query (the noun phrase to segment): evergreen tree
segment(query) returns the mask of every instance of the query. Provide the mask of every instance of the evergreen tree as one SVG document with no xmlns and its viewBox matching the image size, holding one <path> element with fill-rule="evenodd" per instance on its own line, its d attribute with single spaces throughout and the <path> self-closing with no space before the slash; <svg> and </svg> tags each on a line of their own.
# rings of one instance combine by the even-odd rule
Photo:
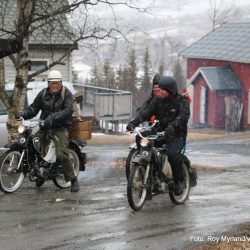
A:
<svg viewBox="0 0 250 250">
<path fill-rule="evenodd" d="M 122 71 L 122 85 L 124 90 L 129 91 L 129 84 L 127 83 L 129 82 L 128 78 L 129 80 L 128 75 L 128 71 L 127 67 L 124 67 Z"/>
<path fill-rule="evenodd" d="M 128 89 L 126 90 L 132 91 L 132 92 L 136 90 L 137 80 L 137 74 L 138 68 L 137 70 L 136 58 L 135 51 L 136 50 L 132 49 L 129 54 L 129 58 L 127 70 L 128 72 L 128 85 L 127 83 Z"/>
<path fill-rule="evenodd" d="M 160 75 L 164 75 L 165 68 L 165 64 L 163 58 L 160 60 L 159 67 L 158 71 Z"/>
<path fill-rule="evenodd" d="M 101 86 L 101 75 L 100 70 L 95 62 L 94 65 L 91 69 L 90 78 L 90 84 L 96 86 Z"/>
<path fill-rule="evenodd" d="M 120 64 L 119 68 L 116 73 L 116 86 L 118 89 L 125 90 L 125 85 L 123 81 L 123 69 L 121 65 Z"/>
<path fill-rule="evenodd" d="M 111 68 L 110 63 L 108 59 L 106 59 L 104 64 L 103 67 L 103 72 L 102 87 L 109 88 L 115 88 L 115 74 L 112 67 Z"/>
<path fill-rule="evenodd" d="M 173 77 L 174 77 L 177 83 L 177 86 L 179 93 L 183 87 L 184 81 L 183 71 L 179 59 L 178 59 L 174 67 L 173 73 Z"/>
<path fill-rule="evenodd" d="M 144 55 L 143 62 L 143 74 L 141 82 L 142 83 L 142 87 L 147 95 L 149 95 L 151 93 L 152 85 L 150 79 L 151 65 L 149 53 L 148 47 L 147 47 Z"/>
</svg>

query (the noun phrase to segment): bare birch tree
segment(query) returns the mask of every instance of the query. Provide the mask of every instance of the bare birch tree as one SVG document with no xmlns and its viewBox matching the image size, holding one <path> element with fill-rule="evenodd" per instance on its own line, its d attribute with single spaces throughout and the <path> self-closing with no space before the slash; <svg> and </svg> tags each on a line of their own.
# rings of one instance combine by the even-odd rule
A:
<svg viewBox="0 0 250 250">
<path fill-rule="evenodd" d="M 118 39 L 122 37 L 126 37 L 126 33 L 117 25 L 111 25 L 103 20 L 97 18 L 95 19 L 91 18 L 95 12 L 95 8 L 99 8 L 100 4 L 105 9 L 110 9 L 114 14 L 116 5 L 123 5 L 129 8 L 134 8 L 141 12 L 145 10 L 138 8 L 134 5 L 132 0 L 119 0 L 115 1 L 103 0 L 72 0 L 68 1 L 52 0 L 0 0 L 0 19 L 1 21 L 0 34 L 10 38 L 17 38 L 21 40 L 22 47 L 20 52 L 10 56 L 16 70 L 16 76 L 13 94 L 10 97 L 5 90 L 5 82 L 0 78 L 0 98 L 7 109 L 8 119 L 7 126 L 9 133 L 9 139 L 12 140 L 15 138 L 15 133 L 18 123 L 15 119 L 15 112 L 23 110 L 27 88 L 27 83 L 35 76 L 44 72 L 58 64 L 63 64 L 63 60 L 73 51 L 78 43 L 82 41 L 89 45 L 97 44 L 98 41 L 106 41 L 109 39 Z M 72 45 L 63 56 L 52 61 L 52 63 L 40 70 L 29 75 L 28 72 L 28 51 L 29 39 L 38 29 L 42 29 L 45 37 L 49 37 L 48 31 L 53 31 L 53 23 L 56 23 L 61 27 L 61 31 L 65 30 L 65 35 L 69 37 L 72 41 Z M 5 27 L 8 17 L 8 10 L 11 4 L 17 4 L 17 9 L 16 18 L 12 23 L 11 30 Z M 68 32 L 62 19 L 67 15 L 71 20 L 74 27 L 74 34 Z M 59 4 L 60 7 L 54 8 Z M 77 17 L 74 22 L 74 17 Z M 115 22 L 115 14 L 114 19 Z"/>
</svg>

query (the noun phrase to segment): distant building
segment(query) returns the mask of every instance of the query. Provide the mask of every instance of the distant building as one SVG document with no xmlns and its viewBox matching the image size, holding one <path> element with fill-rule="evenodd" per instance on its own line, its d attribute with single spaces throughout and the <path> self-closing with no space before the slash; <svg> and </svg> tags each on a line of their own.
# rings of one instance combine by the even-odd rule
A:
<svg viewBox="0 0 250 250">
<path fill-rule="evenodd" d="M 74 50 L 78 48 L 77 44 L 73 44 L 73 36 L 71 28 L 65 14 L 63 14 L 54 19 L 44 26 L 42 26 L 34 31 L 30 37 L 29 42 L 29 58 L 30 62 L 29 69 L 30 73 L 34 72 L 43 67 L 48 65 L 59 58 L 61 58 L 65 53 L 68 50 L 73 46 Z M 14 25 L 14 20 L 16 19 L 17 11 L 17 0 L 5 1 L 6 8 L 2 8 L 0 11 L 0 19 L 4 25 L 5 30 L 15 30 Z M 52 68 L 62 71 L 63 80 L 71 82 L 73 80 L 72 67 L 72 55 L 71 55 L 65 57 L 63 65 L 57 65 Z M 13 64 L 9 58 L 4 57 L 5 77 L 6 82 L 14 82 L 15 80 L 16 72 Z M 48 1 L 38 0 L 37 5 L 43 8 L 46 3 L 48 5 L 46 10 L 50 8 L 56 10 L 69 2 L 66 0 L 58 0 Z M 37 81 L 42 81 L 47 79 L 47 71 L 33 78 Z M 0 32 L 1 38 L 6 38 L 6 34 L 5 36 Z"/>
<path fill-rule="evenodd" d="M 187 83 L 193 87 L 192 118 L 192 125 L 205 126 L 216 128 L 224 128 L 231 130 L 245 129 L 249 127 L 250 121 L 250 29 L 250 21 L 239 21 L 237 22 L 228 22 L 223 24 L 215 30 L 209 33 L 199 40 L 180 52 L 180 56 L 187 58 Z"/>
</svg>

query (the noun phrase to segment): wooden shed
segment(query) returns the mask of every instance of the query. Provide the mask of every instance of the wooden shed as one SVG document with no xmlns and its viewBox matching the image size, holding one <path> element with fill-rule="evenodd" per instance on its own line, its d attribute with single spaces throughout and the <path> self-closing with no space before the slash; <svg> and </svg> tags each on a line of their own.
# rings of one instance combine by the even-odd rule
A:
<svg viewBox="0 0 250 250">
<path fill-rule="evenodd" d="M 243 21 L 225 23 L 215 30 L 211 32 L 190 46 L 181 51 L 179 54 L 187 59 L 187 83 L 193 87 L 192 122 L 194 126 L 201 125 L 216 128 L 224 128 L 231 130 L 245 129 L 249 127 L 250 123 L 250 31 L 250 22 Z"/>
</svg>

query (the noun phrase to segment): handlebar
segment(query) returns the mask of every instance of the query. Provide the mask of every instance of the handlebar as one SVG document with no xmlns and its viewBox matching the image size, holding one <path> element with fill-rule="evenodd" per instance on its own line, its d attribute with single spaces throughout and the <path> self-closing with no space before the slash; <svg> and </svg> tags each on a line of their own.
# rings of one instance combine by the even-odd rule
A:
<svg viewBox="0 0 250 250">
<path fill-rule="evenodd" d="M 137 134 L 142 138 L 148 139 L 150 140 L 154 140 L 160 137 L 165 135 L 165 131 L 159 132 L 158 132 L 154 135 L 143 136 L 141 133 L 147 130 L 152 130 L 152 129 L 155 125 L 159 123 L 158 119 L 157 121 L 156 119 L 151 126 L 142 126 L 141 124 L 137 127 L 133 130 L 135 131 L 126 131 L 132 134 Z"/>
<path fill-rule="evenodd" d="M 26 126 L 25 121 L 23 117 L 20 117 L 21 122 L 23 126 L 33 128 L 41 124 L 43 123 L 41 122 L 45 122 L 43 120 L 31 121 L 29 119 L 29 125 L 27 125 Z"/>
</svg>

